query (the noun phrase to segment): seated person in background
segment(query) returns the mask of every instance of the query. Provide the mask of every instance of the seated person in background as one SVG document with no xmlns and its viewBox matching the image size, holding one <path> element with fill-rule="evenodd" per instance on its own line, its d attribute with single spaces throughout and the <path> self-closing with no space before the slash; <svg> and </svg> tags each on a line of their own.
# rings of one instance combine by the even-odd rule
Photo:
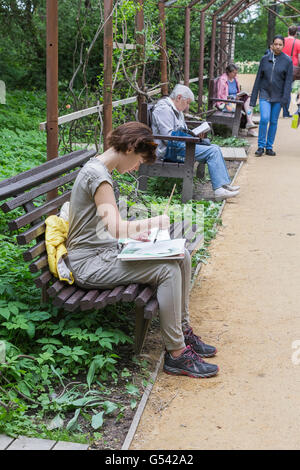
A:
<svg viewBox="0 0 300 470">
<path fill-rule="evenodd" d="M 190 103 L 194 100 L 194 93 L 185 85 L 177 84 L 170 96 L 159 100 L 152 112 L 152 129 L 154 134 L 181 136 L 187 136 L 187 129 L 183 113 L 188 111 Z M 231 186 L 231 182 L 222 153 L 219 146 L 213 144 L 207 145 L 196 144 L 195 151 L 195 160 L 202 163 L 207 163 L 212 186 L 214 190 L 216 200 L 221 200 L 234 197 L 239 193 L 239 186 Z M 177 162 L 184 162 L 185 154 L 185 142 L 167 141 L 158 140 L 157 157 L 166 161 Z"/>
<path fill-rule="evenodd" d="M 246 127 L 248 130 L 248 135 L 253 137 L 257 137 L 257 133 L 253 129 L 258 127 L 253 121 L 252 109 L 250 106 L 250 97 L 247 93 L 243 93 L 241 96 L 237 96 L 240 91 L 240 86 L 237 79 L 237 73 L 238 69 L 236 65 L 232 63 L 226 67 L 226 72 L 221 75 L 218 81 L 217 92 L 217 98 L 224 99 L 236 99 L 240 100 L 244 102 L 243 109 L 245 113 L 242 117 L 241 122 L 241 128 Z M 225 112 L 234 112 L 235 110 L 234 104 L 220 102 L 217 106 Z"/>
<path fill-rule="evenodd" d="M 119 285 L 128 285 L 133 283 L 148 284 L 157 286 L 161 330 L 166 350 L 164 364 L 164 371 L 170 374 L 194 377 L 209 377 L 217 374 L 219 366 L 202 361 L 202 357 L 213 357 L 216 353 L 216 348 L 202 342 L 198 336 L 194 334 L 189 322 L 189 294 L 191 274 L 191 257 L 186 249 L 183 260 L 153 260 L 124 262 L 118 258 L 118 238 L 130 237 L 142 241 L 147 241 L 149 228 L 167 229 L 170 224 L 169 218 L 166 214 L 150 218 L 130 221 L 121 218 L 115 198 L 113 187 L 112 173 L 115 169 L 122 174 L 138 168 L 141 163 L 152 164 L 156 159 L 155 151 L 156 145 L 150 128 L 144 124 L 136 122 L 127 122 L 112 131 L 108 137 L 109 148 L 101 154 L 91 158 L 80 171 L 75 181 L 71 194 L 69 216 L 69 230 L 67 242 L 68 255 L 65 261 L 73 274 L 77 285 L 85 289 L 111 289 Z"/>
</svg>

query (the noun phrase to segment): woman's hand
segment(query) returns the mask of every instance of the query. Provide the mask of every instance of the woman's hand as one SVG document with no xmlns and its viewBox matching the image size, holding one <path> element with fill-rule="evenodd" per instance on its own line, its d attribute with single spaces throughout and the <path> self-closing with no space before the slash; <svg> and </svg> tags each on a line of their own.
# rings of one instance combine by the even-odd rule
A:
<svg viewBox="0 0 300 470">
<path fill-rule="evenodd" d="M 148 232 L 141 232 L 136 234 L 131 237 L 132 238 L 137 241 L 145 242 L 149 242 L 150 241 L 149 237 L 150 231 L 146 231 Z"/>
</svg>

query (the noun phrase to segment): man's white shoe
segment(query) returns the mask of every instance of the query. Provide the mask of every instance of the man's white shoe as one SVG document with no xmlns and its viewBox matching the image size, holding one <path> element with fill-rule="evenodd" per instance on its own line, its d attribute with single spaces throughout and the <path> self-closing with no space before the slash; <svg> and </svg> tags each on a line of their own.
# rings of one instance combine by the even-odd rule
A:
<svg viewBox="0 0 300 470">
<path fill-rule="evenodd" d="M 216 189 L 214 192 L 216 201 L 219 201 L 237 196 L 239 193 L 239 191 L 231 191 L 223 187 Z"/>
<path fill-rule="evenodd" d="M 224 188 L 230 191 L 238 191 L 240 188 L 240 186 L 236 185 L 232 186 L 234 185 L 229 185 L 230 184 L 226 185 L 223 185 L 223 189 Z"/>
</svg>

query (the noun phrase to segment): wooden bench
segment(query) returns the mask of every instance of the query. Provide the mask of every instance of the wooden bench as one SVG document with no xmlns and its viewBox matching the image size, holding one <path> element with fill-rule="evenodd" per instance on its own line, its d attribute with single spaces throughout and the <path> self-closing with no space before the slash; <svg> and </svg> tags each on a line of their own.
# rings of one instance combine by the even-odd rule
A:
<svg viewBox="0 0 300 470">
<path fill-rule="evenodd" d="M 147 182 L 149 177 L 154 177 L 177 178 L 183 179 L 182 197 L 181 199 L 183 204 L 192 199 L 193 193 L 193 182 L 195 159 L 195 145 L 201 142 L 200 138 L 190 137 L 182 137 L 154 135 L 155 139 L 167 141 L 178 141 L 186 143 L 186 154 L 184 163 L 177 163 L 169 162 L 157 159 L 155 163 L 151 165 L 141 164 L 139 170 L 139 188 L 142 192 L 147 190 Z M 152 123 L 151 118 L 153 104 L 143 103 L 141 110 L 141 117 L 140 121 L 151 127 Z M 200 179 L 204 178 L 205 170 L 205 164 L 198 164 L 197 171 L 197 177 Z M 188 121 L 187 123 L 191 127 L 195 127 L 201 123 L 201 121 Z"/>
<path fill-rule="evenodd" d="M 15 218 L 7 222 L 10 231 L 18 231 L 17 238 L 17 244 L 25 246 L 29 246 L 23 255 L 25 261 L 30 263 L 29 267 L 30 273 L 39 273 L 34 280 L 37 287 L 42 290 L 42 301 L 46 303 L 51 297 L 54 305 L 69 312 L 81 312 L 92 309 L 102 309 L 107 305 L 119 302 L 134 302 L 136 319 L 134 348 L 136 353 L 140 352 L 143 346 L 148 327 L 152 319 L 158 312 L 158 303 L 154 287 L 136 284 L 118 286 L 111 290 L 103 289 L 93 289 L 87 290 L 59 281 L 49 272 L 48 261 L 45 243 L 45 218 L 53 213 L 57 213 L 63 204 L 70 199 L 71 189 L 70 185 L 75 179 L 82 165 L 95 155 L 95 151 L 80 150 L 60 157 L 47 162 L 39 166 L 0 182 L 0 201 L 5 201 L 1 206 L 2 212 L 7 213 L 19 208 L 24 210 L 24 214 L 20 215 L 20 210 Z M 195 233 L 196 228 L 180 222 L 173 225 L 170 231 L 171 239 L 184 236 L 187 240 L 187 247 L 191 254 L 201 243 L 203 236 Z M 48 202 L 47 195 L 50 191 L 54 191 L 59 188 L 59 194 Z M 36 242 L 32 247 L 32 241 Z"/>
<path fill-rule="evenodd" d="M 233 136 L 238 137 L 238 133 L 239 131 L 243 105 L 243 101 L 237 100 L 227 99 L 222 100 L 217 97 L 217 86 L 219 77 L 210 80 L 209 87 L 208 104 L 208 108 L 212 108 L 216 102 L 231 103 L 236 104 L 235 112 L 229 113 L 225 113 L 221 111 L 217 110 L 211 115 L 209 119 L 213 125 L 216 124 L 220 124 L 230 128 Z"/>
</svg>

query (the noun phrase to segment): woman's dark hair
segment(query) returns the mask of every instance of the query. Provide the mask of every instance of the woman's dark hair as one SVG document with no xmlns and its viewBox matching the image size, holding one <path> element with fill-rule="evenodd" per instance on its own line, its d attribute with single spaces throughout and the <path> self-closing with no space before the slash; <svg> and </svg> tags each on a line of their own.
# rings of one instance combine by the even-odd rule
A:
<svg viewBox="0 0 300 470">
<path fill-rule="evenodd" d="M 273 39 L 272 45 L 276 39 L 280 39 L 283 43 L 284 46 L 285 42 L 285 41 L 283 36 L 281 35 L 276 35 Z"/>
<path fill-rule="evenodd" d="M 143 155 L 144 162 L 150 164 L 155 162 L 156 158 L 155 152 L 157 145 L 154 141 L 153 135 L 149 126 L 139 122 L 129 122 L 121 125 L 109 133 L 107 141 L 109 146 L 113 147 L 117 152 L 125 152 L 132 149 L 135 153 L 139 153 Z"/>
<path fill-rule="evenodd" d="M 228 64 L 225 70 L 227 74 L 236 70 L 237 72 L 238 68 L 234 63 L 229 63 L 231 64 Z"/>
<path fill-rule="evenodd" d="M 294 36 L 296 35 L 298 28 L 296 25 L 291 25 L 288 29 L 288 31 L 289 35 Z"/>
</svg>

